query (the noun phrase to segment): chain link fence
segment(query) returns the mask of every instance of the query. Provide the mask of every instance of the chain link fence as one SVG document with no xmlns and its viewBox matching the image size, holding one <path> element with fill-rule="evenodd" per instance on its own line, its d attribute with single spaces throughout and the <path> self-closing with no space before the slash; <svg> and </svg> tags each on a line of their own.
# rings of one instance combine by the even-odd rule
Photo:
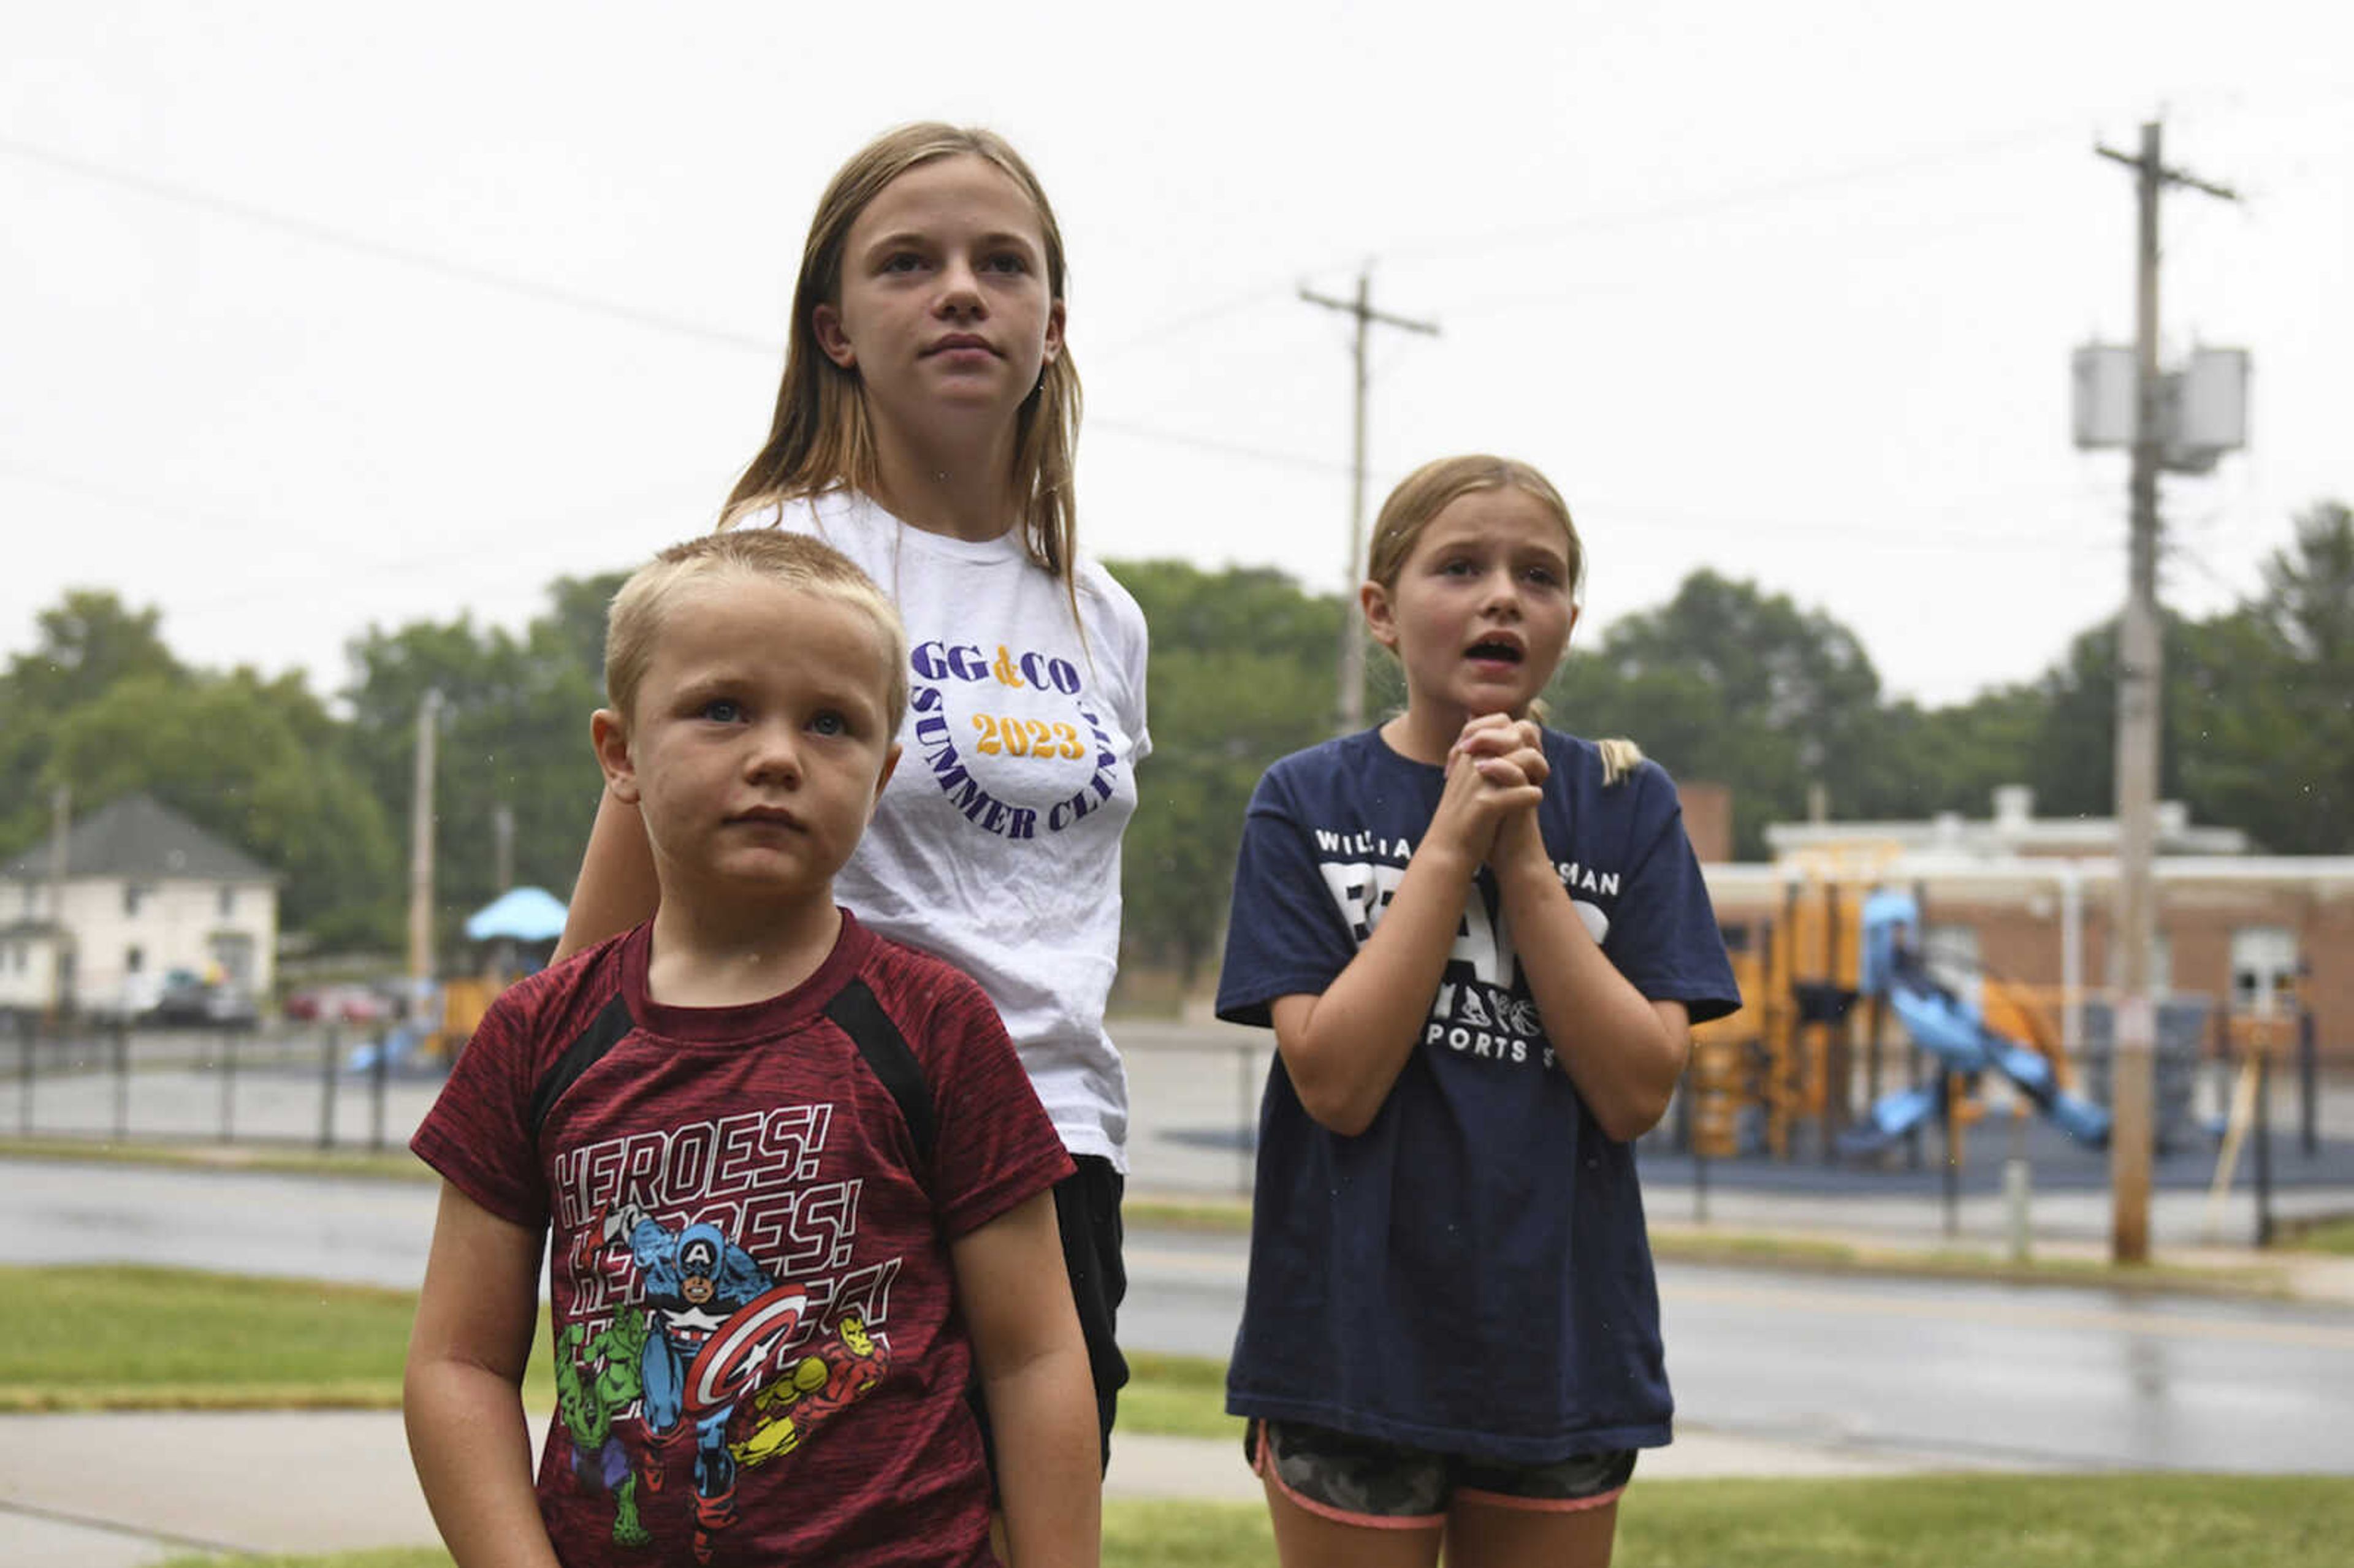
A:
<svg viewBox="0 0 2354 1568">
<path fill-rule="evenodd" d="M 277 1144 L 323 1150 L 382 1150 L 402 1146 L 440 1088 L 444 1065 L 413 1057 L 397 1026 L 300 1025 L 157 1029 L 103 1022 L 47 1028 L 35 1017 L 18 1013 L 0 1026 L 0 1134 L 32 1139 Z"/>
</svg>

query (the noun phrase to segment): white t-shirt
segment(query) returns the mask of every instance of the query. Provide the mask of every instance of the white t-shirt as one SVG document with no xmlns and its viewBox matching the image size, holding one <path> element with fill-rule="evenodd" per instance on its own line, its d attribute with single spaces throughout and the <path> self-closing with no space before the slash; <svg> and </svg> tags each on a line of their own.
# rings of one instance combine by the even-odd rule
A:
<svg viewBox="0 0 2354 1568">
<path fill-rule="evenodd" d="M 1107 998 L 1117 967 L 1121 911 L 1120 837 L 1138 800 L 1134 768 L 1150 750 L 1145 715 L 1147 628 L 1137 602 L 1096 562 L 1082 554 L 1076 575 L 1083 639 L 1062 583 L 1028 559 L 1018 531 L 978 544 L 909 528 L 862 494 L 842 493 L 783 506 L 777 525 L 818 535 L 857 562 L 898 605 L 910 640 L 910 703 L 898 736 L 904 753 L 861 845 L 836 880 L 836 897 L 874 930 L 945 958 L 978 980 L 996 1007 L 1066 1149 L 1126 1168 L 1127 1093 L 1124 1068 L 1103 1024 Z"/>
</svg>

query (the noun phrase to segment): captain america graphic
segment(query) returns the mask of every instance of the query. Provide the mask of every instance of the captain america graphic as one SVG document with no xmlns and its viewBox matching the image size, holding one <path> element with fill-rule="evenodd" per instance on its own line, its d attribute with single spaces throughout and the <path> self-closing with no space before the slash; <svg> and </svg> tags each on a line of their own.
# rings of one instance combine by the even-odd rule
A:
<svg viewBox="0 0 2354 1568">
<path fill-rule="evenodd" d="M 624 1202 L 606 1213 L 600 1229 L 603 1244 L 610 1247 L 625 1237 L 640 1278 L 648 1328 L 642 1353 L 642 1423 L 658 1449 L 647 1477 L 650 1487 L 660 1488 L 664 1474 L 658 1454 L 690 1419 L 695 1440 L 694 1547 L 698 1560 L 707 1559 L 712 1537 L 734 1522 L 737 1463 L 726 1440 L 736 1406 L 733 1397 L 715 1402 L 691 1395 L 691 1372 L 699 1356 L 744 1308 L 776 1291 L 769 1272 L 716 1225 L 700 1222 L 672 1230 L 646 1214 L 635 1202 Z M 775 1325 L 782 1331 L 793 1326 L 789 1317 Z"/>
</svg>

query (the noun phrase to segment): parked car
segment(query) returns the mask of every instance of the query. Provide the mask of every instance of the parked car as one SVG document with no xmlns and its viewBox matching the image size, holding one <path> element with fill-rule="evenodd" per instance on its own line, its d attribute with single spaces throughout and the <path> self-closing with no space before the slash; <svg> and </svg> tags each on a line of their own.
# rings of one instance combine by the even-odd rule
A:
<svg viewBox="0 0 2354 1568">
<path fill-rule="evenodd" d="M 142 1014 L 143 1021 L 166 1026 L 207 1022 L 210 986 L 195 971 L 175 969 L 164 974 L 153 1002 Z"/>
<path fill-rule="evenodd" d="M 193 971 L 175 969 L 164 976 L 154 1002 L 140 1016 L 142 1022 L 165 1026 L 200 1025 L 241 1027 L 259 1022 L 259 1010 L 251 994 L 236 986 L 208 980 Z"/>
<path fill-rule="evenodd" d="M 130 1022 L 144 1018 L 154 1012 L 162 998 L 165 977 L 150 971 L 126 975 L 112 1006 L 102 1006 L 96 1010 L 101 1020 Z"/>
<path fill-rule="evenodd" d="M 240 988 L 221 984 L 209 987 L 206 999 L 206 1022 L 213 1025 L 243 1028 L 254 1026 L 260 1022 L 260 1012 L 256 1001 L 250 993 Z"/>
<path fill-rule="evenodd" d="M 382 995 L 366 986 L 347 984 L 312 988 L 289 994 L 282 1009 L 286 1017 L 296 1021 L 368 1024 L 388 1018 L 392 1007 Z"/>
</svg>

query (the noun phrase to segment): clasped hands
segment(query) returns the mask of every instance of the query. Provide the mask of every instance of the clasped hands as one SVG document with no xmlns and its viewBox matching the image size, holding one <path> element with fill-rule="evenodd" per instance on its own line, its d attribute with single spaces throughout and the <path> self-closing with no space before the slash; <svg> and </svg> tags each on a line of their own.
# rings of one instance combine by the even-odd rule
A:
<svg viewBox="0 0 2354 1568">
<path fill-rule="evenodd" d="M 1540 726 L 1533 721 L 1495 713 L 1471 717 L 1452 745 L 1444 765 L 1446 783 L 1429 833 L 1458 847 L 1474 866 L 1485 863 L 1500 870 L 1508 863 L 1532 853 L 1542 863 L 1544 854 L 1536 812 L 1550 769 L 1543 750 Z"/>
</svg>

